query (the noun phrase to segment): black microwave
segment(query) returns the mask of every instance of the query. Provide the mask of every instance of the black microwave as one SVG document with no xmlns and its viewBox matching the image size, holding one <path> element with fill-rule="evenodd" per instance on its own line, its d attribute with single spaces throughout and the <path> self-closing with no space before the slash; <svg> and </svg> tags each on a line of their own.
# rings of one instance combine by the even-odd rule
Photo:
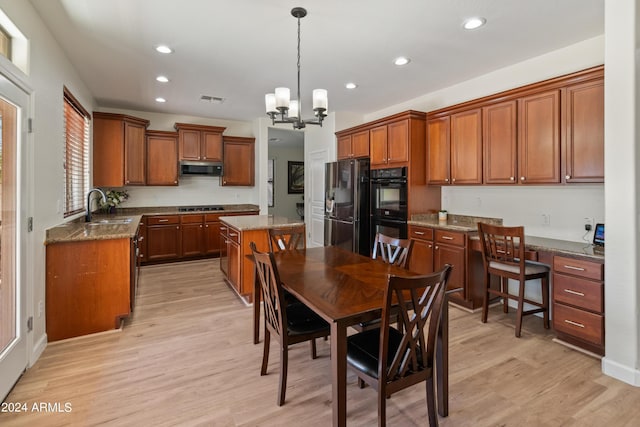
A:
<svg viewBox="0 0 640 427">
<path fill-rule="evenodd" d="M 212 162 L 183 161 L 180 164 L 180 176 L 191 176 L 195 175 L 208 176 L 220 176 L 223 174 L 223 170 L 222 163 Z"/>
</svg>

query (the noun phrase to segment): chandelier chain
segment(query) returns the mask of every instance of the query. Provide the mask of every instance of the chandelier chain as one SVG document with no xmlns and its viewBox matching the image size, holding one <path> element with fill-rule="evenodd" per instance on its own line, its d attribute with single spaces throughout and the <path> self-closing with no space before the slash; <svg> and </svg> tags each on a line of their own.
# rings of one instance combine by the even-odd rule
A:
<svg viewBox="0 0 640 427">
<path fill-rule="evenodd" d="M 301 26 L 300 22 L 301 18 L 299 15 L 297 18 L 298 23 L 297 52 L 297 88 L 298 110 L 298 117 L 301 121 L 302 115 L 302 105 L 300 91 L 300 80 L 301 58 L 300 52 L 301 36 Z"/>
</svg>

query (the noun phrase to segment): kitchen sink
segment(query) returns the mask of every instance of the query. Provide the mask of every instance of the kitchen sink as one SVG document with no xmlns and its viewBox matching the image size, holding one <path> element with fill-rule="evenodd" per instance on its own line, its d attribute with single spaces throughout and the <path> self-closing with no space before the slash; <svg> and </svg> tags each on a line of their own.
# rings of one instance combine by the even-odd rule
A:
<svg viewBox="0 0 640 427">
<path fill-rule="evenodd" d="M 113 219 L 102 219 L 94 221 L 88 224 L 89 226 L 108 225 L 116 225 L 127 224 L 131 223 L 132 219 L 133 218 L 115 218 Z"/>
</svg>

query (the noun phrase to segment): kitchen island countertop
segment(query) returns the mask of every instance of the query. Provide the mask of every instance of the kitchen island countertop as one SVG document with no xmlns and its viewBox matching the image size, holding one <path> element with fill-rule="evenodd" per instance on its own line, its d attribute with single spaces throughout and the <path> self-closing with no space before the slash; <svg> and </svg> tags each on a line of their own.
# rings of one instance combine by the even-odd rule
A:
<svg viewBox="0 0 640 427">
<path fill-rule="evenodd" d="M 267 229 L 283 227 L 291 227 L 304 225 L 304 221 L 297 219 L 291 219 L 286 217 L 263 215 L 248 215 L 244 216 L 221 216 L 219 220 L 241 231 L 248 230 L 252 230 Z"/>
</svg>

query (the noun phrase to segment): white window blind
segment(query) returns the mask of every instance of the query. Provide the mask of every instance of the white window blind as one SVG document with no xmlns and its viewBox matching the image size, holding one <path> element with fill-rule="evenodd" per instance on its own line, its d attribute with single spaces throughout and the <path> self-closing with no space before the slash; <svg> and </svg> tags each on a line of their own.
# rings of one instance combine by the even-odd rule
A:
<svg viewBox="0 0 640 427">
<path fill-rule="evenodd" d="M 64 194 L 65 200 L 65 217 L 81 212 L 85 209 L 84 204 L 84 198 L 89 188 L 89 114 L 71 94 L 68 90 L 64 87 L 64 125 L 65 139 L 64 162 L 65 190 Z"/>
</svg>

